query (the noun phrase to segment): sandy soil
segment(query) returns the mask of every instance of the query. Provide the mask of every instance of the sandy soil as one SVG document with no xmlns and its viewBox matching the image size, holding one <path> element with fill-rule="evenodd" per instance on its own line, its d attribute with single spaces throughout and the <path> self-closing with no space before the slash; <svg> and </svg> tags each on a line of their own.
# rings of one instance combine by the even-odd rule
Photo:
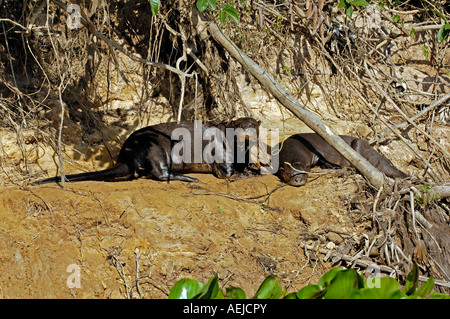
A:
<svg viewBox="0 0 450 319">
<path fill-rule="evenodd" d="M 316 242 L 327 243 L 323 230 L 333 230 L 351 235 L 362 231 L 363 226 L 355 222 L 358 216 L 352 216 L 343 205 L 346 199 L 352 198 L 363 183 L 360 175 L 345 175 L 341 173 L 331 173 L 309 182 L 306 186 L 298 188 L 287 186 L 277 189 L 267 197 L 268 193 L 282 184 L 276 176 L 269 175 L 225 181 L 208 174 L 191 174 L 201 180 L 196 183 L 166 182 L 144 179 L 126 182 L 83 182 L 66 184 L 65 190 L 54 184 L 34 186 L 27 190 L 12 187 L 0 189 L 1 222 L 0 230 L 0 298 L 120 298 L 139 297 L 135 278 L 139 277 L 140 294 L 144 298 L 166 298 L 168 292 L 176 281 L 186 277 L 206 282 L 214 273 L 218 273 L 221 286 L 241 286 L 251 297 L 268 274 L 279 275 L 288 291 L 294 291 L 317 279 L 332 266 L 328 263 L 309 261 L 300 245 L 313 238 Z M 252 201 L 244 199 L 267 194 Z M 78 267 L 79 274 L 73 267 Z"/>
</svg>

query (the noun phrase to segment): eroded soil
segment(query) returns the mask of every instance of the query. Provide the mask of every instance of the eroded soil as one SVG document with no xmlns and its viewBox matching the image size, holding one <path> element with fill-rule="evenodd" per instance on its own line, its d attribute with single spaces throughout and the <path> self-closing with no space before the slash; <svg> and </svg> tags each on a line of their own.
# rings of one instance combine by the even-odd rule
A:
<svg viewBox="0 0 450 319">
<path fill-rule="evenodd" d="M 139 298 L 135 280 L 138 275 L 141 298 L 166 298 L 169 290 L 177 280 L 186 277 L 206 282 L 214 273 L 218 273 L 221 287 L 234 286 L 242 287 L 250 298 L 268 274 L 277 274 L 289 292 L 297 290 L 311 281 L 316 281 L 332 265 L 308 259 L 300 245 L 308 243 L 311 236 L 325 229 L 352 235 L 363 231 L 363 224 L 355 222 L 359 217 L 349 213 L 343 203 L 357 194 L 364 182 L 360 175 L 348 175 L 337 172 L 321 176 L 299 188 L 284 186 L 276 176 L 269 175 L 225 181 L 208 174 L 191 174 L 201 180 L 197 183 L 167 182 L 143 179 L 126 182 L 90 182 L 68 183 L 63 190 L 56 183 L 32 187 L 28 190 L 8 187 L 0 190 L 0 210 L 3 214 L 0 230 L 0 293 L 2 298 Z M 67 283 L 71 273 L 66 268 L 72 264 L 79 265 L 81 287 L 70 288 Z M 324 242 L 327 237 L 315 235 L 314 240 Z M 137 274 L 137 256 L 140 272 Z"/>
</svg>

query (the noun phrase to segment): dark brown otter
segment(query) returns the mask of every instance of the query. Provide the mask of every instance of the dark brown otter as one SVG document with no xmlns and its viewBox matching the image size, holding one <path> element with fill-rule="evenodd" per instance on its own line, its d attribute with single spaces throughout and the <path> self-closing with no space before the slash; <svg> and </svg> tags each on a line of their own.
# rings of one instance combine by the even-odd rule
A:
<svg viewBox="0 0 450 319">
<path fill-rule="evenodd" d="M 234 170 L 238 173 L 259 173 L 259 160 L 257 150 L 258 145 L 259 129 L 261 123 L 262 122 L 249 117 L 245 117 L 223 124 L 228 129 L 234 129 L 231 135 L 227 130 L 227 136 L 229 145 L 232 145 Z"/>
<path fill-rule="evenodd" d="M 305 184 L 307 180 L 307 173 L 313 167 L 317 165 L 328 168 L 341 167 L 350 167 L 352 165 L 319 135 L 314 133 L 307 133 L 305 134 L 297 134 L 292 136 L 285 140 L 279 154 L 279 161 L 280 165 L 278 173 L 281 179 L 290 185 L 295 186 L 301 186 Z M 376 168 L 389 177 L 398 178 L 403 178 L 408 176 L 395 167 L 389 160 L 374 149 L 364 140 L 351 136 L 339 135 L 342 139 L 367 160 Z"/>
<path fill-rule="evenodd" d="M 229 148 L 223 131 L 216 127 L 212 127 L 198 123 L 165 123 L 143 128 L 132 133 L 123 144 L 115 166 L 101 171 L 66 175 L 66 179 L 71 182 L 92 180 L 101 181 L 110 181 L 127 180 L 144 176 L 153 177 L 159 180 L 178 180 L 190 182 L 198 181 L 196 178 L 186 176 L 182 174 L 191 172 L 202 173 L 212 173 L 219 178 L 228 178 L 234 171 Z M 222 151 L 222 161 L 216 161 L 212 158 L 204 158 L 206 147 L 213 148 L 211 141 L 222 143 L 223 148 L 215 148 Z M 60 181 L 62 177 L 53 177 L 33 183 L 40 184 Z M 172 139 L 173 131 L 187 134 L 187 140 L 179 134 Z M 183 158 L 189 154 L 193 155 L 190 161 Z M 210 141 L 202 139 L 206 135 L 210 137 Z M 172 155 L 172 151 L 177 148 L 178 153 L 174 151 L 176 158 Z M 219 137 L 220 133 L 224 137 Z"/>
</svg>

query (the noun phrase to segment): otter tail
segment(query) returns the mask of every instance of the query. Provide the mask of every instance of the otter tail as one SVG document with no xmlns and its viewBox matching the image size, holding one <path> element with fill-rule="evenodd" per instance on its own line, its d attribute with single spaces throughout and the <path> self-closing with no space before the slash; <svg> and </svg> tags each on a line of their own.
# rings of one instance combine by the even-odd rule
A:
<svg viewBox="0 0 450 319">
<path fill-rule="evenodd" d="M 99 171 L 75 174 L 65 176 L 67 181 L 71 182 L 82 181 L 111 181 L 117 178 L 130 176 L 130 172 L 128 166 L 125 164 L 119 164 L 119 165 L 111 168 Z M 47 183 L 60 182 L 61 180 L 61 176 L 56 176 L 58 177 L 53 177 L 34 182 L 31 184 L 35 185 L 39 185 Z"/>
</svg>

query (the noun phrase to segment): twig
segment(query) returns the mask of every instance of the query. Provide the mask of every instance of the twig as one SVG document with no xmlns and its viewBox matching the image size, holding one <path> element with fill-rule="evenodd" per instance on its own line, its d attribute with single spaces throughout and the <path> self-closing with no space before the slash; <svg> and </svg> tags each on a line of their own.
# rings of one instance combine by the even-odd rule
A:
<svg viewBox="0 0 450 319">
<path fill-rule="evenodd" d="M 142 290 L 141 292 L 139 281 L 140 275 L 139 277 L 140 269 L 140 261 L 139 248 L 137 247 L 135 248 L 136 260 L 136 278 L 135 280 L 136 284 L 136 288 L 139 294 L 140 299 L 144 298 L 143 297 Z M 132 287 L 130 293 L 132 299 Z"/>
<path fill-rule="evenodd" d="M 281 184 L 276 187 L 271 191 L 265 194 L 246 198 L 242 198 L 232 194 L 220 193 L 195 192 L 191 194 L 196 195 L 213 195 L 220 196 L 228 198 L 239 201 L 243 201 L 247 202 L 260 204 L 265 202 L 274 192 L 286 186 L 286 184 Z M 263 200 L 257 200 L 262 197 L 267 197 Z"/>
<path fill-rule="evenodd" d="M 181 123 L 181 118 L 183 102 L 184 98 L 185 91 L 186 77 L 184 72 L 183 72 L 179 75 L 181 82 L 181 92 L 178 111 L 177 122 L 177 123 Z M 177 69 L 181 71 L 180 66 L 180 65 L 182 61 L 187 62 L 186 41 L 186 37 L 183 29 L 181 28 L 180 27 L 181 39 L 182 39 L 183 53 L 181 57 L 177 59 L 176 66 Z"/>
<path fill-rule="evenodd" d="M 119 259 L 119 258 L 114 255 L 110 257 L 113 264 L 118 272 L 120 276 L 123 281 L 125 287 L 125 291 L 127 299 L 131 299 L 131 297 L 129 293 L 128 285 L 123 272 L 123 268 L 122 263 Z"/>
<path fill-rule="evenodd" d="M 299 170 L 293 167 L 291 163 L 287 162 L 284 162 L 284 164 L 288 165 L 290 168 L 296 172 L 305 174 L 318 175 L 323 175 L 327 174 L 331 171 L 336 171 L 334 170 L 323 170 L 320 172 L 315 172 Z"/>
<path fill-rule="evenodd" d="M 417 32 L 420 31 L 437 30 L 439 30 L 443 25 L 443 24 L 441 25 L 427 25 L 423 26 L 419 25 L 405 25 L 404 28 L 409 31 L 413 29 Z"/>
<path fill-rule="evenodd" d="M 400 114 L 407 120 L 407 122 L 414 126 L 417 130 L 423 134 L 430 140 L 438 146 L 445 155 L 449 158 L 450 158 L 450 153 L 439 143 L 431 136 L 420 128 L 411 120 L 409 118 L 396 104 L 392 99 L 381 87 L 375 79 L 369 70 L 367 64 L 368 64 L 366 60 L 364 60 L 364 67 L 367 74 L 368 74 L 372 81 L 385 98 L 390 102 L 399 113 Z"/>
<path fill-rule="evenodd" d="M 449 99 L 450 99 L 450 94 L 447 94 L 424 109 L 418 113 L 408 119 L 411 121 L 415 120 L 422 115 L 427 112 L 439 105 L 445 102 Z M 390 131 L 391 130 L 387 129 L 386 130 L 376 136 L 369 141 L 370 144 L 372 144 Z M 404 126 L 408 124 L 408 120 L 399 124 L 393 125 L 392 128 L 399 128 Z"/>
<path fill-rule="evenodd" d="M 420 241 L 420 238 L 417 231 L 416 226 L 415 216 L 414 201 L 414 195 L 412 191 L 410 191 L 410 205 L 411 209 L 412 223 L 412 227 L 414 232 L 416 236 L 418 241 Z"/>
<path fill-rule="evenodd" d="M 28 35 L 30 31 L 30 29 L 8 18 L 2 18 L 1 17 L 0 22 L 8 22 L 17 26 L 21 28 L 26 31 L 27 36 Z"/>
<path fill-rule="evenodd" d="M 107 42 L 107 44 L 117 49 L 126 55 L 133 60 L 141 63 L 155 67 L 162 68 L 170 71 L 179 75 L 183 75 L 187 77 L 193 77 L 193 74 L 187 74 L 169 65 L 151 61 L 142 58 L 132 54 L 120 45 L 114 41 L 110 39 L 103 34 L 91 27 L 94 26 L 89 24 L 82 16 L 79 21 L 85 26 L 87 26 L 90 31 L 102 40 Z M 50 0 L 53 2 L 66 11 L 67 11 L 67 5 L 59 0 Z"/>
<path fill-rule="evenodd" d="M 59 55 L 51 34 L 50 27 L 48 22 L 49 12 L 49 4 L 48 0 L 47 1 L 47 20 L 46 24 L 49 38 L 53 49 L 55 53 L 55 58 L 58 69 L 60 79 L 60 83 L 58 87 L 58 95 L 60 103 L 61 109 L 61 115 L 60 126 L 58 136 L 58 140 L 57 144 L 58 148 L 57 150 L 61 176 L 61 185 L 63 189 L 66 180 L 65 176 L 65 172 L 63 159 L 62 154 L 62 133 L 64 121 L 65 111 L 64 103 L 62 99 L 62 94 L 64 83 L 65 77 L 65 73 L 62 73 L 62 69 L 60 63 Z"/>
<path fill-rule="evenodd" d="M 61 82 L 59 86 L 58 87 L 58 94 L 61 107 L 61 115 L 60 126 L 58 136 L 58 157 L 60 166 L 61 180 L 61 185 L 64 189 L 65 180 L 66 180 L 65 176 L 65 172 L 63 159 L 62 154 L 62 134 L 64 119 L 65 114 L 65 110 L 64 103 L 62 99 L 62 88 L 64 81 L 64 75 L 62 75 Z"/>
</svg>

